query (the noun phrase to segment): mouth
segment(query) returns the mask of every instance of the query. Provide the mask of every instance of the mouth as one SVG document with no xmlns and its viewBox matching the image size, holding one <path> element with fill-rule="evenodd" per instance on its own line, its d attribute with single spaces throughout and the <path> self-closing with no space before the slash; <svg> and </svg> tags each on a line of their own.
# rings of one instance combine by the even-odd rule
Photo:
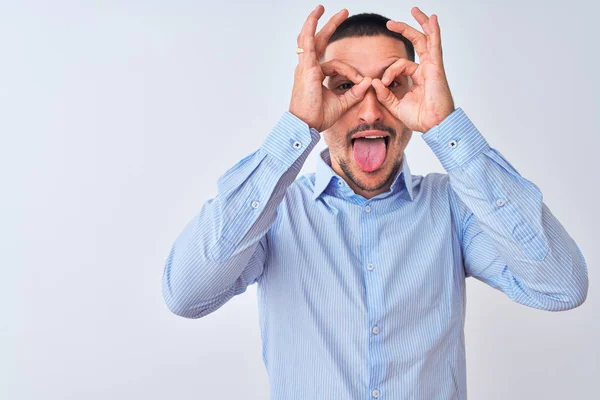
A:
<svg viewBox="0 0 600 400">
<path fill-rule="evenodd" d="M 356 139 L 363 138 L 370 140 L 374 140 L 383 138 L 387 149 L 390 139 L 390 135 L 388 132 L 376 130 L 372 130 L 370 131 L 364 131 L 357 133 L 352 136 L 351 141 L 352 146 L 354 146 Z"/>
<path fill-rule="evenodd" d="M 380 168 L 385 161 L 390 140 L 390 136 L 389 133 L 382 131 L 363 131 L 352 136 L 351 141 L 354 160 L 362 171 L 367 172 L 372 172 Z"/>
<path fill-rule="evenodd" d="M 386 149 L 386 151 L 389 145 L 390 137 L 391 136 L 384 136 L 372 135 L 374 136 L 363 137 L 366 139 L 370 140 L 374 140 L 383 138 L 385 145 Z M 352 147 L 354 147 L 355 142 L 357 138 L 353 138 L 352 137 L 351 142 Z"/>
</svg>

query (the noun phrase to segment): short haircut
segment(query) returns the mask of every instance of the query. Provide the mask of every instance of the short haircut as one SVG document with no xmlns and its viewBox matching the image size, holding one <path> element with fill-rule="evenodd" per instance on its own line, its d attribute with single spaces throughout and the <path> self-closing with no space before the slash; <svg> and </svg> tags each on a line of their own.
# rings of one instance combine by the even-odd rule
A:
<svg viewBox="0 0 600 400">
<path fill-rule="evenodd" d="M 401 40 L 405 45 L 407 56 L 410 61 L 415 61 L 415 51 L 412 42 L 400 34 L 389 30 L 385 24 L 390 19 L 379 14 L 373 13 L 361 13 L 349 17 L 340 24 L 330 38 L 328 44 L 344 38 L 354 37 L 371 36 L 384 35 Z"/>
</svg>

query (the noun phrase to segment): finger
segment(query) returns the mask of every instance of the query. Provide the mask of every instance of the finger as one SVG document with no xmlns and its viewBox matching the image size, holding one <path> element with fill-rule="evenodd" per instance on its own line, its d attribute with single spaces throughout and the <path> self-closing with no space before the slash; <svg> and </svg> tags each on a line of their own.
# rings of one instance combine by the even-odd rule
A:
<svg viewBox="0 0 600 400">
<path fill-rule="evenodd" d="M 363 79 L 362 75 L 353 67 L 350 65 L 337 59 L 334 59 L 320 64 L 323 72 L 325 76 L 332 76 L 336 74 L 342 75 L 350 80 L 355 84 L 361 82 Z"/>
<path fill-rule="evenodd" d="M 411 76 L 415 73 L 419 66 L 419 64 L 404 58 L 400 58 L 388 67 L 385 71 L 382 77 L 381 82 L 386 86 L 390 84 L 398 75 L 402 75 Z"/>
<path fill-rule="evenodd" d="M 297 44 L 301 47 L 304 43 L 304 39 L 311 28 L 309 27 L 313 22 L 316 30 L 316 22 L 320 18 L 320 14 L 315 21 L 314 17 L 321 13 L 321 16 L 324 11 L 324 7 L 322 5 L 318 5 L 308 16 L 304 23 L 300 32 L 297 38 Z"/>
<path fill-rule="evenodd" d="M 311 16 L 315 13 L 316 9 L 316 7 L 308 16 L 304 23 L 303 24 L 299 34 L 298 33 L 297 40 L 297 46 L 300 47 L 302 46 L 303 42 L 304 33 L 306 29 L 306 27 Z"/>
<path fill-rule="evenodd" d="M 298 46 L 302 48 L 305 51 L 301 54 L 308 56 L 304 58 L 313 58 L 315 55 L 315 50 L 314 37 L 319 18 L 323 15 L 324 11 L 324 7 L 322 5 L 318 5 L 308 16 L 298 37 Z"/>
<path fill-rule="evenodd" d="M 411 9 L 411 13 L 420 25 L 423 30 L 428 37 L 431 33 L 431 32 L 429 24 L 429 19 L 426 14 L 421 11 L 418 7 L 414 7 Z"/>
<path fill-rule="evenodd" d="M 324 52 L 328 42 L 330 38 L 333 34 L 337 28 L 348 16 L 348 9 L 343 9 L 334 15 L 333 15 L 323 28 L 318 32 L 315 38 L 316 55 L 319 60 Z"/>
<path fill-rule="evenodd" d="M 365 77 L 359 84 L 355 85 L 349 90 L 347 90 L 344 94 L 340 95 L 340 102 L 342 105 L 342 112 L 344 112 L 362 100 L 367 90 L 371 87 L 372 81 L 370 77 Z"/>
<path fill-rule="evenodd" d="M 392 31 L 401 34 L 413 43 L 415 50 L 417 53 L 421 62 L 427 58 L 428 53 L 427 42 L 427 38 L 425 35 L 409 25 L 403 22 L 389 20 L 386 24 L 387 28 Z"/>
<path fill-rule="evenodd" d="M 432 13 L 430 20 L 431 29 L 430 42 L 430 53 L 433 59 L 443 64 L 442 58 L 441 35 L 440 28 L 437 15 Z"/>
<path fill-rule="evenodd" d="M 372 79 L 372 85 L 375 89 L 377 97 L 379 102 L 385 106 L 392 114 L 392 115 L 396 116 L 396 111 L 400 102 L 396 96 L 378 79 Z"/>
</svg>

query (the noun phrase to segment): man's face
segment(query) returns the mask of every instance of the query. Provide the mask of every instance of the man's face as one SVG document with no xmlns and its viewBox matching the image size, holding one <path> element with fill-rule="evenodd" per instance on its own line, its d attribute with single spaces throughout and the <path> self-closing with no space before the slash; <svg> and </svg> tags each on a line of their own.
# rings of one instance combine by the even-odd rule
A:
<svg viewBox="0 0 600 400">
<path fill-rule="evenodd" d="M 376 191 L 391 183 L 401 164 L 402 154 L 412 135 L 412 131 L 408 130 L 401 121 L 392 116 L 388 110 L 378 101 L 374 87 L 370 87 L 362 100 L 344 113 L 335 124 L 323 132 L 324 137 L 330 152 L 333 170 L 365 192 Z M 407 58 L 406 49 L 402 41 L 388 36 L 379 35 L 340 39 L 328 45 L 323 56 L 323 62 L 335 59 L 341 60 L 355 68 L 363 77 L 381 78 L 387 67 L 400 58 Z M 335 75 L 326 78 L 324 84 L 334 93 L 339 95 L 350 89 L 353 83 L 344 76 Z M 399 98 L 409 91 L 412 81 L 406 76 L 400 75 L 387 87 Z M 366 134 L 370 136 L 389 136 L 381 139 L 353 139 L 353 136 Z"/>
</svg>

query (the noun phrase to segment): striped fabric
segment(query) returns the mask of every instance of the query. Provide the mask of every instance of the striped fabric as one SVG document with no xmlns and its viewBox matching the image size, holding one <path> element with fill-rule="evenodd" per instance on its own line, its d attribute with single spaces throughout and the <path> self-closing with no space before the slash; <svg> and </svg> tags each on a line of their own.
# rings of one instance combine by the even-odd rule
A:
<svg viewBox="0 0 600 400">
<path fill-rule="evenodd" d="M 539 187 L 521 176 L 500 153 L 489 145 L 460 107 L 438 125 L 422 135 L 448 173 L 410 174 L 406 153 L 390 190 L 368 200 L 357 194 L 332 169 L 328 149 L 321 151 L 316 172 L 297 177 L 307 156 L 321 135 L 289 112 L 284 113 L 259 149 L 238 162 L 217 180 L 217 196 L 207 201 L 176 239 L 166 259 L 161 291 L 171 312 L 186 318 L 199 318 L 213 312 L 256 281 L 262 341 L 262 356 L 270 378 L 271 400 L 347 399 L 467 399 L 464 332 L 465 312 L 465 278 L 473 276 L 524 305 L 554 312 L 575 308 L 586 299 L 588 286 L 587 267 L 579 248 L 543 202 Z"/>
</svg>

